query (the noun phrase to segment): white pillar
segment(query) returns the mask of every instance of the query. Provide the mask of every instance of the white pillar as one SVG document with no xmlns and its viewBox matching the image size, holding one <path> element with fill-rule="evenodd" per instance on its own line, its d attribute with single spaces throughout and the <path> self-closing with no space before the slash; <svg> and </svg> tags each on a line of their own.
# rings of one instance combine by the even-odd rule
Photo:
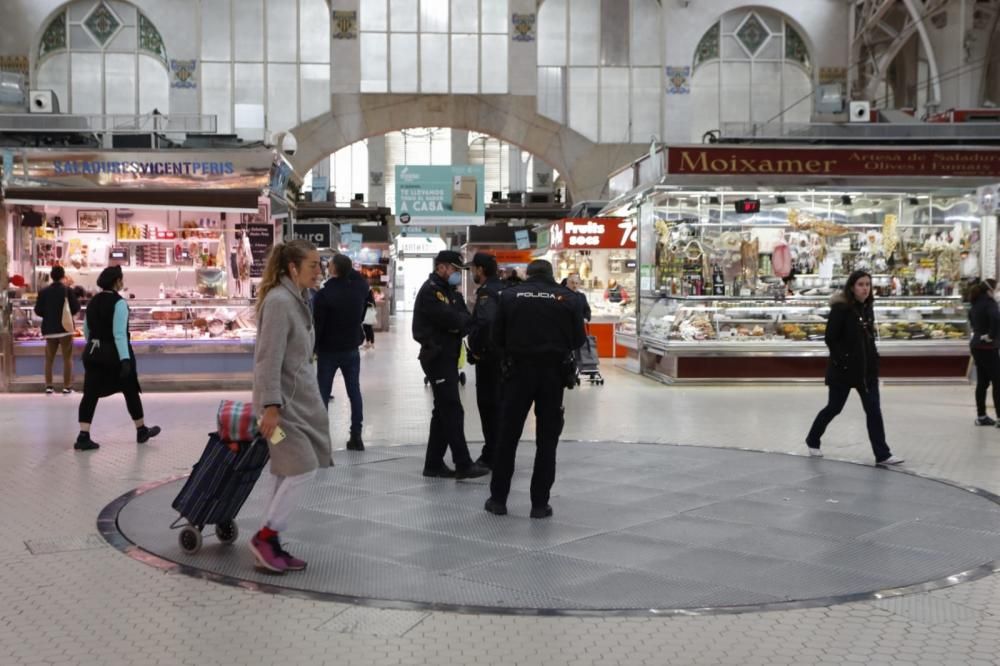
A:
<svg viewBox="0 0 1000 666">
<path fill-rule="evenodd" d="M 451 133 L 451 163 L 454 165 L 461 165 L 468 164 L 468 155 L 469 131 L 463 130 L 453 129 Z"/>
</svg>

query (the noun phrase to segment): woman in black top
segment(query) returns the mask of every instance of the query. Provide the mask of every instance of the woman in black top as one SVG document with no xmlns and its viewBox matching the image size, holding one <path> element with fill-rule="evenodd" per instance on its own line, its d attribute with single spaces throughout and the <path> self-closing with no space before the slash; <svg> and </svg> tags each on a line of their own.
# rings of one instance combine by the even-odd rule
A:
<svg viewBox="0 0 1000 666">
<path fill-rule="evenodd" d="M 75 450 L 94 450 L 100 446 L 90 438 L 90 428 L 99 398 L 119 393 L 124 393 L 127 409 L 135 424 L 137 442 L 141 444 L 160 433 L 159 426 L 149 427 L 145 425 L 134 354 L 130 343 L 128 325 L 128 306 L 118 292 L 123 288 L 123 274 L 120 266 L 105 268 L 96 281 L 101 291 L 88 302 L 84 330 L 86 345 L 83 361 L 85 371 L 83 396 L 79 408 L 80 432 L 74 446 Z"/>
<path fill-rule="evenodd" d="M 989 280 L 974 284 L 969 293 L 971 305 L 969 318 L 973 331 L 970 347 L 977 374 L 977 382 L 975 393 L 977 412 L 976 426 L 993 426 L 997 423 L 986 414 L 986 395 L 988 387 L 992 384 L 992 394 L 994 407 L 1000 417 L 1000 340 L 1000 309 L 994 297 L 995 280 Z"/>
<path fill-rule="evenodd" d="M 871 275 L 859 269 L 850 275 L 843 291 L 834 295 L 831 301 L 831 309 L 825 332 L 825 341 L 830 351 L 826 380 L 829 390 L 828 404 L 816 417 L 806 439 L 810 455 L 821 457 L 820 441 L 828 425 L 843 409 L 852 389 L 858 390 L 866 416 L 869 438 L 877 464 L 895 465 L 904 461 L 892 455 L 886 440 L 879 396 L 879 358 L 876 346 L 876 328 L 874 319 Z"/>
</svg>

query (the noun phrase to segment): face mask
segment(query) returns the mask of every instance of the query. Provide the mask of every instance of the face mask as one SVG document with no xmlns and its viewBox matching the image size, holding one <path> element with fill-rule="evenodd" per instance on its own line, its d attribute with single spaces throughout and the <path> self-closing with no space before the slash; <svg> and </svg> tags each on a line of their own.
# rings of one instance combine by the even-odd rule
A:
<svg viewBox="0 0 1000 666">
<path fill-rule="evenodd" d="M 449 285 L 454 286 L 460 286 L 462 279 L 461 272 L 454 272 L 448 277 L 448 281 Z"/>
</svg>

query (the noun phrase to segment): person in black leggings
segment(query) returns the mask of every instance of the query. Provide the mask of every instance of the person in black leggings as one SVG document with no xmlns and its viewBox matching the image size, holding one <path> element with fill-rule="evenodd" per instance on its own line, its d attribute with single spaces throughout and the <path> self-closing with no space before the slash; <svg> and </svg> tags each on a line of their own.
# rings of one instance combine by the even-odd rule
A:
<svg viewBox="0 0 1000 666">
<path fill-rule="evenodd" d="M 992 397 L 995 409 L 1000 419 L 1000 342 L 1000 309 L 994 297 L 995 280 L 987 280 L 973 285 L 969 293 L 971 304 L 969 318 L 973 331 L 973 336 L 970 341 L 970 349 L 977 376 L 975 394 L 977 413 L 976 426 L 994 426 L 998 423 L 988 416 L 986 410 L 986 400 L 987 390 L 992 384 Z"/>
<path fill-rule="evenodd" d="M 123 274 L 120 266 L 105 268 L 98 278 L 97 285 L 102 291 L 88 302 L 84 329 L 86 348 L 83 358 L 85 372 L 83 395 L 79 407 L 80 431 L 73 448 L 83 451 L 97 449 L 100 445 L 90 438 L 90 428 L 99 399 L 118 393 L 123 393 L 128 411 L 135 424 L 137 442 L 143 444 L 160 433 L 161 429 L 157 426 L 149 427 L 145 425 L 134 354 L 129 339 L 128 319 L 129 313 L 126 301 L 117 293 L 123 288 Z"/>
</svg>

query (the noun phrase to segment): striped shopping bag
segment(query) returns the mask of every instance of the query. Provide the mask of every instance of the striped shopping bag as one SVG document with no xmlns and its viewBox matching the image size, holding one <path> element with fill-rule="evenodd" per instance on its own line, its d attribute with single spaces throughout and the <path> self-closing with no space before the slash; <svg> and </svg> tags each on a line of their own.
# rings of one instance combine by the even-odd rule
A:
<svg viewBox="0 0 1000 666">
<path fill-rule="evenodd" d="M 218 432 L 220 439 L 224 442 L 249 442 L 255 439 L 257 432 L 257 426 L 253 411 L 252 404 L 243 402 L 231 400 L 221 400 L 217 414 Z"/>
</svg>

